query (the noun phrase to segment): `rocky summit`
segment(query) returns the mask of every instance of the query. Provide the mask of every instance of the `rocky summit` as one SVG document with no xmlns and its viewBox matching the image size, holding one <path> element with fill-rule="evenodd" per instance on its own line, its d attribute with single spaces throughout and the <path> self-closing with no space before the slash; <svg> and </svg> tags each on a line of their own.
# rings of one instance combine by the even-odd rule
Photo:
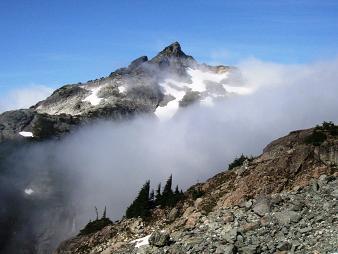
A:
<svg viewBox="0 0 338 254">
<path fill-rule="evenodd" d="M 61 136 L 71 131 L 76 127 L 97 119 L 107 119 L 114 120 L 127 119 L 139 114 L 148 114 L 163 119 L 171 118 L 181 108 L 196 102 L 211 104 L 215 101 L 242 92 L 231 80 L 230 73 L 237 69 L 227 66 L 211 66 L 204 64 L 200 64 L 191 56 L 187 55 L 183 52 L 179 43 L 175 42 L 164 49 L 150 60 L 145 56 L 140 57 L 130 63 L 128 67 L 118 69 L 106 77 L 88 81 L 84 83 L 71 84 L 65 85 L 54 91 L 52 95 L 28 109 L 23 109 L 6 112 L 0 115 L 0 141 L 28 138 L 42 139 Z"/>
<path fill-rule="evenodd" d="M 296 131 L 269 144 L 258 157 L 246 159 L 202 183 L 190 187 L 184 194 L 184 198 L 170 209 L 154 208 L 147 219 L 123 219 L 94 232 L 79 235 L 62 243 L 54 253 L 59 254 L 82 254 L 89 253 L 93 254 L 162 253 L 180 254 L 191 253 L 305 253 L 338 253 L 338 221 L 337 215 L 338 183 L 338 136 L 336 130 L 317 127 L 312 129 Z"/>
</svg>

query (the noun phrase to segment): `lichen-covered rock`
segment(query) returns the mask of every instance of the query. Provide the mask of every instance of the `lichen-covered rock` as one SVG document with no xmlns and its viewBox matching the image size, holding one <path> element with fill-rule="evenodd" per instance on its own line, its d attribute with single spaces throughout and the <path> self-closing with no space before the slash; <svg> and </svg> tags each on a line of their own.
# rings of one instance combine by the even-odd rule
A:
<svg viewBox="0 0 338 254">
<path fill-rule="evenodd" d="M 156 231 L 152 233 L 149 239 L 149 244 L 157 247 L 161 247 L 165 246 L 169 244 L 170 236 L 168 232 L 164 231 Z"/>
</svg>

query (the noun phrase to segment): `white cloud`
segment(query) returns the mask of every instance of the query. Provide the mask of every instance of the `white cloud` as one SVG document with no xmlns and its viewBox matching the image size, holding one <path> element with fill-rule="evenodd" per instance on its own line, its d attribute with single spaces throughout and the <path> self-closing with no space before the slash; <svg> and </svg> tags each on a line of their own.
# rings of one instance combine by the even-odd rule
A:
<svg viewBox="0 0 338 254">
<path fill-rule="evenodd" d="M 27 108 L 33 105 L 49 96 L 53 91 L 53 89 L 49 87 L 42 85 L 30 85 L 30 86 L 22 88 L 17 88 L 9 91 L 3 95 L 0 96 L 0 112 L 16 109 Z"/>
</svg>

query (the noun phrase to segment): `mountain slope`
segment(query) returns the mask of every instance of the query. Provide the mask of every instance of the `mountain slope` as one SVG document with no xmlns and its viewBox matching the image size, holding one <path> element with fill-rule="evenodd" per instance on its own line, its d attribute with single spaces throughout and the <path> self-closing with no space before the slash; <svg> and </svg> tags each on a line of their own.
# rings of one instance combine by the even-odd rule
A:
<svg viewBox="0 0 338 254">
<path fill-rule="evenodd" d="M 0 141 L 28 136 L 38 138 L 47 138 L 61 135 L 70 131 L 78 125 L 87 123 L 95 119 L 109 119 L 118 120 L 132 117 L 137 114 L 151 114 L 163 119 L 171 118 L 180 108 L 199 101 L 208 105 L 212 104 L 214 100 L 225 98 L 233 94 L 240 94 L 244 91 L 230 84 L 229 74 L 236 69 L 226 66 L 211 66 L 200 64 L 182 51 L 179 43 L 175 42 L 164 49 L 150 60 L 145 56 L 135 59 L 128 67 L 119 69 L 113 72 L 109 76 L 83 83 L 66 85 L 54 91 L 52 95 L 28 109 L 17 110 L 6 112 L 0 115 Z"/>
<path fill-rule="evenodd" d="M 258 157 L 245 161 L 242 165 L 220 173 L 207 181 L 193 186 L 185 194 L 185 198 L 171 209 L 154 208 L 152 215 L 146 222 L 140 219 L 124 219 L 95 233 L 75 237 L 62 243 L 54 254 L 102 253 L 100 254 L 121 253 L 332 253 L 337 251 L 337 223 L 338 173 L 337 169 L 338 157 L 338 136 L 336 132 L 321 126 L 314 129 L 295 131 L 269 144 Z M 325 138 L 317 142 L 318 132 Z"/>
</svg>

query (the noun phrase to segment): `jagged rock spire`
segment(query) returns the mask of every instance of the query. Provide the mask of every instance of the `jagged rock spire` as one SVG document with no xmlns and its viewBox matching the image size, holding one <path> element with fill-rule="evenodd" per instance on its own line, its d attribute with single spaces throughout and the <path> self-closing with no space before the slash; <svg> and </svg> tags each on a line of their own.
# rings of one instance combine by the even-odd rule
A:
<svg viewBox="0 0 338 254">
<path fill-rule="evenodd" d="M 182 50 L 180 44 L 177 42 L 175 42 L 166 47 L 152 59 L 151 58 L 151 62 L 160 62 L 164 59 L 170 58 L 174 58 L 189 59 L 193 60 L 193 57 L 190 56 L 185 54 Z"/>
<path fill-rule="evenodd" d="M 159 54 L 160 55 L 170 56 L 181 57 L 185 57 L 186 55 L 181 49 L 181 47 L 179 43 L 177 42 L 175 42 L 170 45 L 164 48 Z"/>
<path fill-rule="evenodd" d="M 132 61 L 128 67 L 130 69 L 134 69 L 139 66 L 143 63 L 148 61 L 148 57 L 146 56 L 142 56 Z"/>
</svg>

